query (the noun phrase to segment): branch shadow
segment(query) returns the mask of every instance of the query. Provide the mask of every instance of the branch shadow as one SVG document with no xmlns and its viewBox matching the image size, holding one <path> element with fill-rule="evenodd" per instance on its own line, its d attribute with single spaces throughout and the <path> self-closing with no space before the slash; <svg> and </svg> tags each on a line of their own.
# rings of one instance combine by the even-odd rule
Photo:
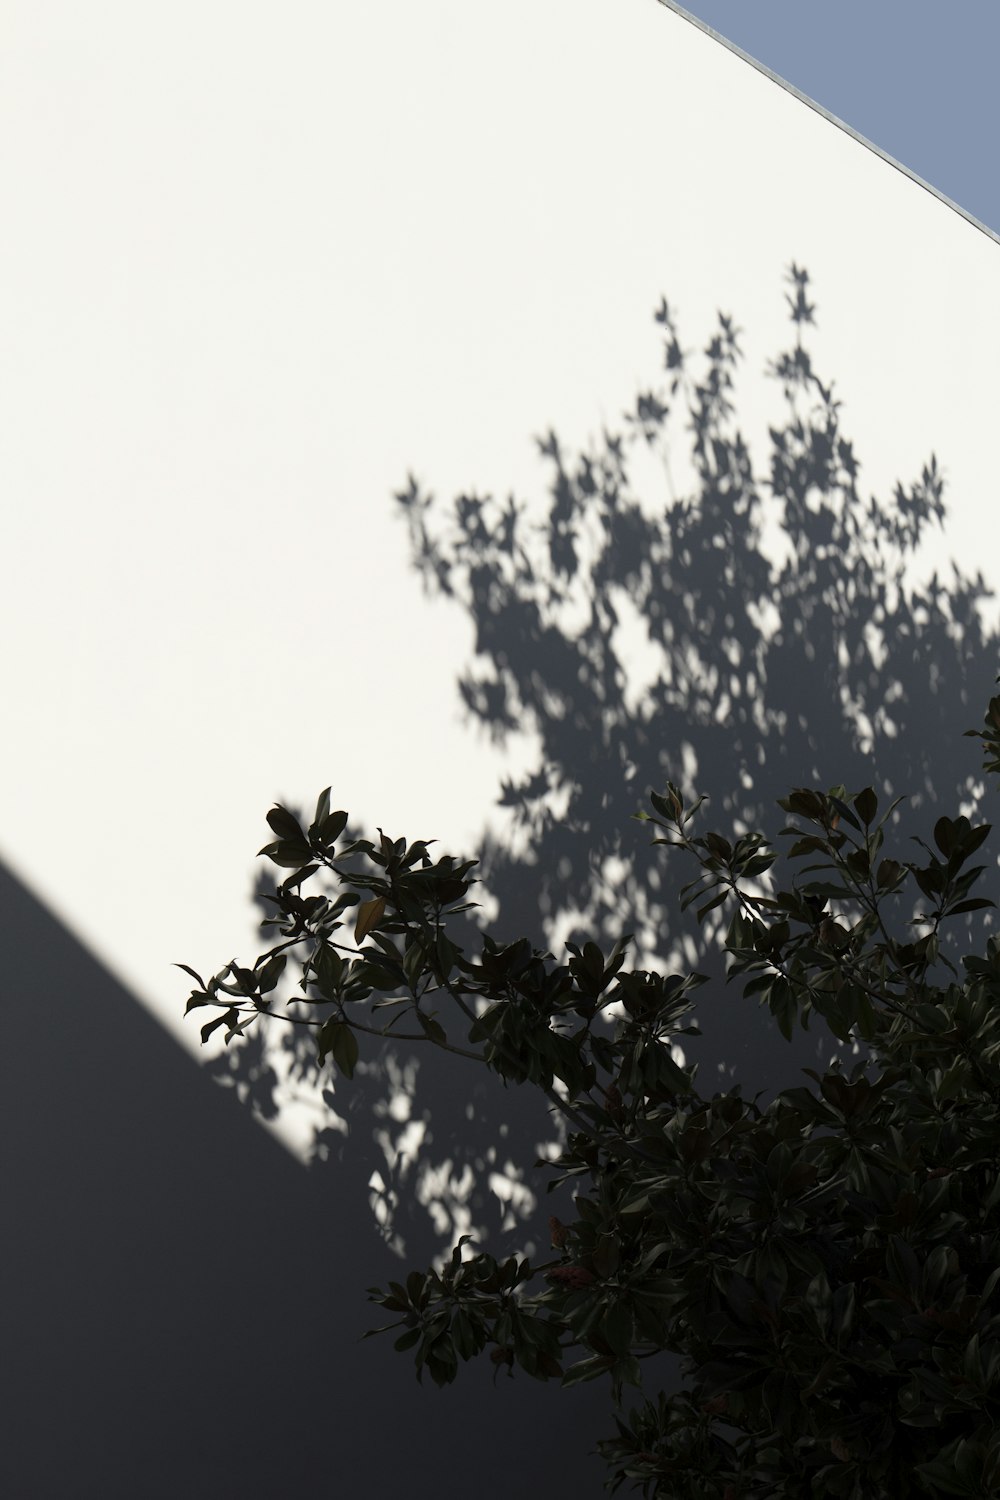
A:
<svg viewBox="0 0 1000 1500">
<path fill-rule="evenodd" d="M 785 1043 L 771 1017 L 724 983 L 719 957 L 720 924 L 701 933 L 680 912 L 680 886 L 698 873 L 680 858 L 660 859 L 632 817 L 668 779 L 710 798 L 700 826 L 726 833 L 780 827 L 774 801 L 794 786 L 874 785 L 880 796 L 908 796 L 894 818 L 899 835 L 928 832 L 939 812 L 975 811 L 983 790 L 976 763 L 959 741 L 993 690 L 999 644 L 978 610 L 991 591 L 952 565 L 950 579 L 912 588 L 906 574 L 918 549 L 945 517 L 943 476 L 932 455 L 913 484 L 897 484 L 889 500 L 862 497 L 859 461 L 844 429 L 841 404 L 815 370 L 805 337 L 816 319 L 806 270 L 790 267 L 787 299 L 794 339 L 765 372 L 782 390 L 785 420 L 771 429 L 766 466 L 756 471 L 733 407 L 740 331 L 722 314 L 697 368 L 665 300 L 658 309 L 664 387 L 642 391 L 618 430 L 590 451 L 570 456 L 552 432 L 537 443 L 551 473 L 547 511 L 465 494 L 447 510 L 413 480 L 397 498 L 408 525 L 412 558 L 430 593 L 447 595 L 473 622 L 476 657 L 458 684 L 470 721 L 503 747 L 527 733 L 536 748 L 533 766 L 501 789 L 509 831 L 484 838 L 480 870 L 501 940 L 525 933 L 559 953 L 564 942 L 634 931 L 645 963 L 701 969 L 712 976 L 695 1011 L 705 1033 L 684 1050 L 700 1067 L 699 1085 L 770 1091 L 795 1083 L 800 1066 L 828 1064 L 842 1044 L 814 1032 Z M 686 440 L 692 489 L 672 494 L 671 471 Z M 659 477 L 659 494 L 639 493 L 629 473 L 638 458 L 645 474 Z"/>
</svg>

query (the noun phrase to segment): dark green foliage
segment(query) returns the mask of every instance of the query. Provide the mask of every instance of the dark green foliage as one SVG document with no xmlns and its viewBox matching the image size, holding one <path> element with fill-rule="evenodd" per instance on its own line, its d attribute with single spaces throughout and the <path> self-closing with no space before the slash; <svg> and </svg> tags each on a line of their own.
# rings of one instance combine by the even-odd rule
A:
<svg viewBox="0 0 1000 1500">
<path fill-rule="evenodd" d="M 944 923 L 994 903 L 968 894 L 986 867 L 971 863 L 990 828 L 942 816 L 916 858 L 884 850 L 894 823 L 872 788 L 795 789 L 784 799 L 783 855 L 761 835 L 696 834 L 695 811 L 671 783 L 641 818 L 701 867 L 682 897 L 701 917 L 725 908 L 728 976 L 773 1014 L 787 1039 L 814 1014 L 842 1041 L 863 1040 L 869 1053 L 850 1070 L 805 1071 L 814 1084 L 784 1089 L 765 1110 L 736 1090 L 704 1099 L 671 1053 L 702 976 L 628 969 L 628 935 L 607 952 L 597 943 L 570 944 L 564 965 L 524 940 L 467 953 L 449 934 L 473 882 L 471 861 L 431 860 L 428 843 L 359 839 L 335 849 L 347 820 L 324 797 L 307 833 L 281 808 L 268 817 L 278 840 L 263 852 L 281 866 L 295 846 L 304 861 L 272 897 L 280 940 L 247 971 L 233 964 L 193 992 L 188 1008 L 215 1004 L 231 1038 L 270 1008 L 283 961 L 294 953 L 301 979 L 288 1018 L 316 1029 L 319 1054 L 349 1078 L 365 1036 L 394 1036 L 446 1049 L 510 1082 L 541 1088 L 569 1126 L 554 1180 L 577 1185 L 573 1222 L 549 1219 L 553 1256 L 538 1266 L 517 1255 L 500 1262 L 460 1238 L 447 1265 L 371 1291 L 402 1349 L 440 1386 L 454 1380 L 460 1363 L 488 1353 L 497 1371 L 573 1383 L 608 1378 L 617 1433 L 600 1444 L 613 1491 L 627 1481 L 657 1500 L 861 1500 L 1000 1495 L 1000 938 L 953 966 L 940 939 Z M 683 1357 L 684 1391 L 656 1393 L 655 1357 L 666 1350 Z M 1000 770 L 1000 697 L 991 700 L 982 732 L 987 771 Z M 335 877 L 334 894 L 301 894 L 322 869 Z"/>
</svg>

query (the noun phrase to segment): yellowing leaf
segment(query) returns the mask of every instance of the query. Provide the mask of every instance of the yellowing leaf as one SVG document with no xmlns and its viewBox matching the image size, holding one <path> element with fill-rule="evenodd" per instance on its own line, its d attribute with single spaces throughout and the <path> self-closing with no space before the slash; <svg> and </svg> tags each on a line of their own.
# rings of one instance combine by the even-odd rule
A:
<svg viewBox="0 0 1000 1500">
<path fill-rule="evenodd" d="M 354 935 L 356 944 L 362 942 L 367 935 L 376 927 L 383 917 L 385 909 L 385 898 L 380 896 L 368 900 L 360 904 Z"/>
</svg>

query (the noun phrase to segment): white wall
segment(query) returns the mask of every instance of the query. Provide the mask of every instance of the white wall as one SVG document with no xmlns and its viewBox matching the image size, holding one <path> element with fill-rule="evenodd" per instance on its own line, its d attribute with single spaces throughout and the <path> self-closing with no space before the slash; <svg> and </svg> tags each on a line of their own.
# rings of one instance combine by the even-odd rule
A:
<svg viewBox="0 0 1000 1500">
<path fill-rule="evenodd" d="M 809 268 L 819 304 L 818 362 L 845 400 L 867 487 L 882 493 L 936 450 L 950 481 L 949 549 L 967 565 L 997 569 L 993 443 L 1000 292 L 998 244 L 657 0 L 430 0 L 363 6 L 343 0 L 175 0 L 171 5 L 6 1 L 0 58 L 2 401 L 4 707 L 0 853 L 189 1045 L 177 958 L 210 968 L 253 950 L 250 873 L 272 799 L 308 802 L 329 782 L 337 803 L 392 832 L 470 850 L 489 813 L 503 760 L 461 725 L 453 683 L 472 641 L 466 622 L 420 595 L 391 498 L 410 469 L 442 496 L 467 488 L 537 494 L 543 482 L 531 437 L 553 425 L 569 443 L 600 432 L 655 375 L 660 353 L 650 314 L 665 292 L 691 345 L 703 343 L 719 306 L 737 317 L 747 355 L 740 417 L 759 438 L 777 390 L 761 394 L 759 370 L 785 336 L 782 273 L 791 259 Z"/>
</svg>

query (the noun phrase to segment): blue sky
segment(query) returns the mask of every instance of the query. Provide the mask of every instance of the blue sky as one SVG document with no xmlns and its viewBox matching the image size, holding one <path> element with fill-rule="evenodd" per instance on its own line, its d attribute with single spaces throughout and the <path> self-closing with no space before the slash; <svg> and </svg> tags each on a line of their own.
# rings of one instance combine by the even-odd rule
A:
<svg viewBox="0 0 1000 1500">
<path fill-rule="evenodd" d="M 992 0 L 841 0 L 834 6 L 816 0 L 683 0 L 684 8 L 835 115 L 990 228 L 1000 232 L 1000 173 L 997 166 L 998 105 L 996 70 L 1000 47 L 1000 7 Z"/>
</svg>

